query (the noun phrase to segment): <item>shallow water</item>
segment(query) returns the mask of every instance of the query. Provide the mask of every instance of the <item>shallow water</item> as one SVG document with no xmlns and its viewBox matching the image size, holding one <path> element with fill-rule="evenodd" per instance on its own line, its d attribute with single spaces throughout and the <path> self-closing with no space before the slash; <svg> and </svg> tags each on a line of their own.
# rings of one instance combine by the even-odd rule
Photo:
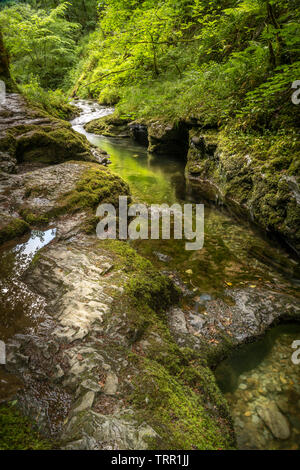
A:
<svg viewBox="0 0 300 470">
<path fill-rule="evenodd" d="M 22 275 L 29 265 L 36 253 L 44 246 L 51 242 L 56 237 L 56 229 L 51 229 L 44 231 L 40 231 L 34 230 L 28 235 L 19 240 L 8 243 L 1 247 L 0 252 L 0 316 L 1 320 L 0 329 L 0 340 L 5 342 L 18 333 L 32 333 L 34 329 L 44 317 L 44 301 L 40 296 L 33 294 L 30 290 L 22 281 Z M 0 402 L 14 396 L 16 392 L 22 385 L 20 381 L 13 375 L 6 372 L 3 365 L 0 365 Z"/>
<path fill-rule="evenodd" d="M 270 331 L 262 339 L 252 344 L 245 345 L 220 364 L 215 372 L 218 383 L 230 406 L 238 441 L 239 449 L 300 449 L 300 364 L 293 363 L 292 356 L 295 351 L 292 347 L 293 342 L 300 339 L 300 324 L 295 324 L 277 326 Z M 261 407 L 271 410 L 275 407 L 274 416 L 278 419 L 285 421 L 289 431 L 289 436 L 284 439 L 279 438 L 275 439 L 268 425 L 259 414 Z"/>
<path fill-rule="evenodd" d="M 75 128 L 86 135 L 89 141 L 109 153 L 112 163 L 110 168 L 128 183 L 135 201 L 144 202 L 148 204 L 201 202 L 205 204 L 205 242 L 202 250 L 189 252 L 185 250 L 185 240 L 143 240 L 131 242 L 141 254 L 147 257 L 160 269 L 171 276 L 179 275 L 189 295 L 189 301 L 197 314 L 200 301 L 224 296 L 225 289 L 247 286 L 271 288 L 276 291 L 299 295 L 299 263 L 288 255 L 276 242 L 266 239 L 252 225 L 240 222 L 215 206 L 206 204 L 186 181 L 184 175 L 185 161 L 177 158 L 149 155 L 146 149 L 128 139 L 113 139 L 86 133 L 82 125 L 78 127 L 80 116 Z M 221 364 L 217 372 L 220 387 L 225 393 L 233 415 L 239 448 L 263 449 L 274 448 L 299 448 L 299 429 L 300 403 L 299 388 L 300 366 L 294 365 L 291 361 L 292 350 L 291 345 L 294 339 L 300 339 L 300 325 L 278 326 L 271 330 L 263 340 L 240 349 L 226 362 Z M 255 411 L 257 406 L 274 401 L 284 409 L 289 423 L 290 435 L 284 442 L 275 438 Z M 99 117 L 113 111 L 98 109 Z"/>
<path fill-rule="evenodd" d="M 22 281 L 22 275 L 30 263 L 37 252 L 44 246 L 50 243 L 56 237 L 56 229 L 50 229 L 45 231 L 33 230 L 29 236 L 23 238 L 16 242 L 9 243 L 2 247 L 0 251 L 0 293 L 1 339 L 4 341 L 18 332 L 24 332 L 24 328 L 34 326 L 38 320 L 42 317 L 42 300 L 31 292 Z"/>
<path fill-rule="evenodd" d="M 185 251 L 185 240 L 141 240 L 133 243 L 139 251 L 149 258 L 159 267 L 165 270 L 178 271 L 189 288 L 197 289 L 197 295 L 206 294 L 221 295 L 229 283 L 232 287 L 250 284 L 270 286 L 280 289 L 297 291 L 300 276 L 299 263 L 291 258 L 274 242 L 267 241 L 249 224 L 240 222 L 214 206 L 209 205 L 196 194 L 194 188 L 187 183 L 184 176 L 185 160 L 168 156 L 157 156 L 149 154 L 145 148 L 128 139 L 109 138 L 87 133 L 83 126 L 87 121 L 87 116 L 92 119 L 109 114 L 114 110 L 93 103 L 93 113 L 86 114 L 90 103 L 79 100 L 77 104 L 84 110 L 83 115 L 71 122 L 74 128 L 85 135 L 90 142 L 108 152 L 112 162 L 110 169 L 122 177 L 129 184 L 134 201 L 156 204 L 166 203 L 170 205 L 177 202 L 181 204 L 195 202 L 205 204 L 205 238 L 204 249 L 197 251 Z"/>
</svg>

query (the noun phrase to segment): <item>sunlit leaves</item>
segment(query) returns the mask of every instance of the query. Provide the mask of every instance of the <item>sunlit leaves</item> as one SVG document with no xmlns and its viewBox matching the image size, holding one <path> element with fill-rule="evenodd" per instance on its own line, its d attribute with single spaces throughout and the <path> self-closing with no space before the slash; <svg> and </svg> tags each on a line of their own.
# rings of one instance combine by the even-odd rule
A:
<svg viewBox="0 0 300 470">
<path fill-rule="evenodd" d="M 3 9 L 0 13 L 0 25 L 5 37 L 5 42 L 11 57 L 12 66 L 12 70 L 14 74 L 19 81 L 28 82 L 32 76 L 37 77 L 44 88 L 57 86 L 62 80 L 66 72 L 72 65 L 75 59 L 75 50 L 74 33 L 78 30 L 79 25 L 67 21 L 64 17 L 66 11 L 68 7 L 68 3 L 63 3 L 59 5 L 48 14 L 45 10 L 36 10 L 25 4 L 20 4 Z"/>
</svg>

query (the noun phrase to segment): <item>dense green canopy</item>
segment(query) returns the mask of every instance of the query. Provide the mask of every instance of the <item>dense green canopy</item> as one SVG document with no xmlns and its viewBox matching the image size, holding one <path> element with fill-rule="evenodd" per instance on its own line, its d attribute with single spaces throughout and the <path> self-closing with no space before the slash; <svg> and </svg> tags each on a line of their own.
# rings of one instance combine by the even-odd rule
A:
<svg viewBox="0 0 300 470">
<path fill-rule="evenodd" d="M 283 126 L 298 125 L 297 117 L 290 100 L 292 82 L 300 78 L 300 33 L 299 29 L 300 9 L 297 3 L 289 0 L 108 0 L 73 0 L 69 2 L 58 0 L 30 0 L 17 2 L 11 1 L 0 13 L 0 26 L 4 33 L 6 45 L 12 58 L 12 74 L 19 83 L 49 89 L 62 88 L 84 96 L 94 97 L 107 104 L 117 103 L 120 114 L 144 117 L 158 117 L 163 114 L 166 118 L 179 119 L 193 116 L 202 120 L 204 124 L 214 126 L 236 119 L 245 126 L 265 126 L 277 129 Z"/>
</svg>

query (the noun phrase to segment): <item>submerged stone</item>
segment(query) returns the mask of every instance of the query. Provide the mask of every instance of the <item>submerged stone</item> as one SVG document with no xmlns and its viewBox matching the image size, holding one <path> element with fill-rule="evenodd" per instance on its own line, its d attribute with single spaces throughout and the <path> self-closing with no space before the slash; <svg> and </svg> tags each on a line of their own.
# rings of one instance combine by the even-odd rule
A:
<svg viewBox="0 0 300 470">
<path fill-rule="evenodd" d="M 265 423 L 272 433 L 275 438 L 284 440 L 289 438 L 290 434 L 290 430 L 288 421 L 285 417 L 279 410 L 275 403 L 266 402 L 263 406 L 257 408 L 257 412 L 260 417 Z"/>
</svg>

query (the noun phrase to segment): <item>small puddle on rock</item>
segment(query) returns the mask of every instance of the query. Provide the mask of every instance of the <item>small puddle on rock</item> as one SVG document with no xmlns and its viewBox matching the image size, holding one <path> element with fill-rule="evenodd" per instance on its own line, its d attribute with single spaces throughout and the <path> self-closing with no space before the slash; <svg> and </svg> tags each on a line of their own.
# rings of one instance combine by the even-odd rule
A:
<svg viewBox="0 0 300 470">
<path fill-rule="evenodd" d="M 32 332 L 44 315 L 44 302 L 42 298 L 31 292 L 28 288 L 22 281 L 22 276 L 32 260 L 39 250 L 52 241 L 56 235 L 56 228 L 43 231 L 33 230 L 28 238 L 25 237 L 17 242 L 5 244 L 0 251 L 0 316 L 1 320 L 0 329 L 0 340 L 4 342 L 18 333 Z M 20 381 L 14 376 L 6 372 L 3 365 L 0 365 L 0 402 L 15 394 L 21 385 Z"/>
<path fill-rule="evenodd" d="M 292 347 L 293 342 L 300 339 L 300 324 L 289 324 L 275 327 L 267 333 L 263 339 L 240 348 L 218 366 L 215 372 L 217 381 L 227 400 L 231 410 L 239 449 L 271 449 L 285 450 L 291 449 L 300 450 L 300 366 L 293 363 L 292 356 L 295 351 Z"/>
</svg>

